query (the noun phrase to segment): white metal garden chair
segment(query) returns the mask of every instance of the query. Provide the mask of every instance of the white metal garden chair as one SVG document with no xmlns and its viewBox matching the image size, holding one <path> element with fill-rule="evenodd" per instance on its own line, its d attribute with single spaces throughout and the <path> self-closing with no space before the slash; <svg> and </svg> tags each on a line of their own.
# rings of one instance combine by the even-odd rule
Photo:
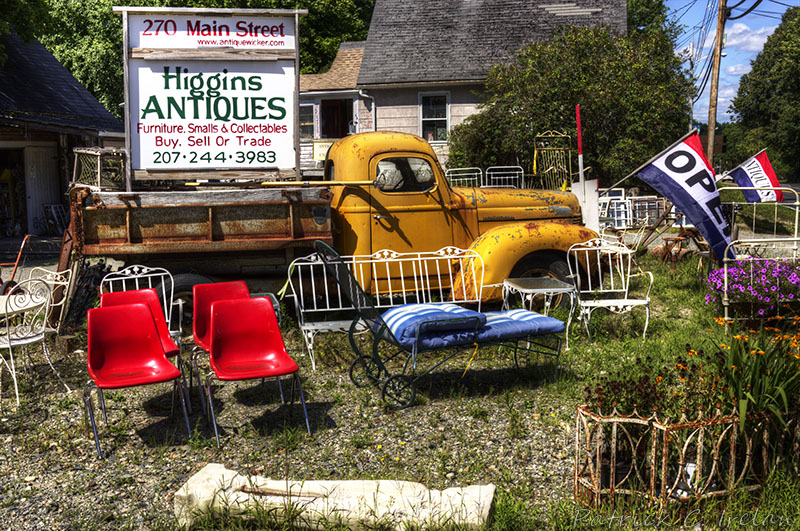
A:
<svg viewBox="0 0 800 531">
<path fill-rule="evenodd" d="M 568 264 L 571 278 L 578 294 L 579 318 L 583 320 L 587 331 L 587 335 L 591 338 L 589 323 L 593 312 L 600 307 L 615 313 L 626 313 L 635 308 L 643 308 L 647 314 L 642 337 L 645 338 L 650 316 L 650 293 L 654 280 L 651 272 L 640 270 L 634 260 L 634 251 L 622 243 L 598 238 L 572 245 L 568 251 Z M 631 279 L 642 277 L 649 281 L 644 294 L 635 294 L 631 288 Z"/>
<path fill-rule="evenodd" d="M 38 279 L 47 283 L 51 290 L 52 294 L 52 299 L 50 307 L 50 311 L 47 317 L 48 324 L 46 330 L 47 334 L 55 334 L 60 333 L 62 322 L 66 314 L 67 301 L 70 295 L 72 284 L 72 270 L 68 269 L 63 271 L 54 271 L 41 267 L 33 267 L 28 274 L 28 279 Z"/>
<path fill-rule="evenodd" d="M 47 362 L 66 389 L 71 391 L 53 365 L 48 352 L 45 340 L 46 328 L 46 318 L 49 313 L 51 298 L 51 290 L 48 284 L 41 280 L 35 279 L 31 279 L 20 282 L 8 294 L 0 296 L 0 348 L 6 355 L 0 355 L 0 376 L 4 368 L 8 370 L 13 381 L 16 403 L 20 404 L 17 376 L 17 366 L 14 355 L 14 349 L 40 343 Z"/>
</svg>

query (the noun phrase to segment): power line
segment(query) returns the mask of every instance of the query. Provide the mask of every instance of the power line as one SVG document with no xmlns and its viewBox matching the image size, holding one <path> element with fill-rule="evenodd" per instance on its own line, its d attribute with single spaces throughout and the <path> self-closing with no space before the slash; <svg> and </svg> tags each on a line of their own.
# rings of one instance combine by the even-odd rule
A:
<svg viewBox="0 0 800 531">
<path fill-rule="evenodd" d="M 778 16 L 766 14 L 764 14 L 758 11 L 753 11 L 751 14 L 755 16 L 772 19 L 775 20 L 782 20 L 782 16 Z"/>
<path fill-rule="evenodd" d="M 797 7 L 790 4 L 785 3 L 778 0 L 767 0 L 773 3 L 781 5 L 787 7 Z"/>
<path fill-rule="evenodd" d="M 727 20 L 736 20 L 742 18 L 754 10 L 763 0 L 756 0 L 752 6 L 743 13 L 734 17 L 735 16 L 731 16 L 731 12 L 734 7 L 738 7 L 744 0 L 740 2 L 731 8 L 727 10 Z"/>
</svg>

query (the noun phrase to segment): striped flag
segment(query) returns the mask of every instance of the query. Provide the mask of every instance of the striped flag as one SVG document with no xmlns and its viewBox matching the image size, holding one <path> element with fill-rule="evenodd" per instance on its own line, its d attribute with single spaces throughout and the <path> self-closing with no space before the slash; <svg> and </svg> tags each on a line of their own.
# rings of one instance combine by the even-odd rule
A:
<svg viewBox="0 0 800 531">
<path fill-rule="evenodd" d="M 670 201 L 693 223 L 709 244 L 717 260 L 721 263 L 726 247 L 731 243 L 730 232 L 727 222 L 722 214 L 719 193 L 716 186 L 715 175 L 704 155 L 698 132 L 694 130 L 645 164 L 636 173 L 641 179 L 655 189 Z M 735 258 L 732 248 L 729 252 L 729 258 Z"/>
<path fill-rule="evenodd" d="M 753 203 L 767 201 L 783 202 L 783 192 L 779 190 L 769 189 L 780 187 L 775 173 L 767 156 L 766 148 L 754 156 L 742 163 L 735 169 L 729 173 L 733 178 L 737 185 L 741 187 L 753 187 L 762 188 L 759 190 L 742 190 L 742 194 L 748 202 Z"/>
</svg>

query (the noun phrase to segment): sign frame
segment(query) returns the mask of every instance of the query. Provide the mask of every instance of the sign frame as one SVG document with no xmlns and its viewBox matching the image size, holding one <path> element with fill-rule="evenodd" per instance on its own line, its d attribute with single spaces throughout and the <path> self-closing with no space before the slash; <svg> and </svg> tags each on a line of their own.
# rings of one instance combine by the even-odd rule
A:
<svg viewBox="0 0 800 531">
<path fill-rule="evenodd" d="M 127 192 L 133 189 L 133 181 L 166 180 L 193 180 L 198 179 L 295 180 L 299 178 L 300 160 L 299 121 L 299 17 L 308 15 L 308 10 L 276 9 L 236 9 L 114 6 L 113 11 L 122 15 L 124 60 L 125 147 L 127 155 L 125 162 L 125 184 Z M 139 65 L 149 61 L 174 62 L 231 63 L 240 68 L 245 61 L 266 67 L 263 63 L 290 64 L 293 68 L 293 101 L 286 104 L 291 108 L 293 132 L 294 164 L 292 168 L 271 166 L 264 162 L 255 168 L 223 166 L 203 166 L 196 169 L 176 168 L 161 169 L 133 167 L 132 156 L 132 134 L 137 134 L 131 119 L 131 110 L 140 103 L 131 101 L 131 61 Z M 150 39 L 152 48 L 132 48 L 132 25 L 145 15 L 159 16 L 161 21 L 166 16 L 185 18 L 193 16 L 208 22 L 213 35 L 214 27 L 217 23 L 240 28 L 249 35 L 258 32 L 258 36 L 276 34 L 279 28 L 283 32 L 283 24 L 270 26 L 264 25 L 236 26 L 231 24 L 235 18 L 256 19 L 283 19 L 294 24 L 293 41 L 289 39 L 288 46 L 273 48 L 259 46 L 259 40 L 251 39 L 238 48 L 239 43 L 225 42 L 236 46 L 206 46 L 177 43 L 185 47 L 166 47 L 162 41 Z"/>
</svg>

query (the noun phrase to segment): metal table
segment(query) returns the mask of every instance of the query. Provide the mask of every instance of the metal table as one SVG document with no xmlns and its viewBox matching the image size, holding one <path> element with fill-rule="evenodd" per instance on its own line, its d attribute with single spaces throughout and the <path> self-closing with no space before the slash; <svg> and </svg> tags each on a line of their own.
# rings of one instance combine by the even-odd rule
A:
<svg viewBox="0 0 800 531">
<path fill-rule="evenodd" d="M 543 314 L 548 316 L 553 297 L 560 295 L 569 297 L 570 303 L 568 318 L 565 333 L 565 350 L 569 350 L 568 335 L 575 303 L 576 291 L 575 286 L 551 277 L 528 277 L 524 278 L 513 278 L 505 279 L 503 283 L 503 305 L 504 309 L 510 308 L 511 297 L 519 296 L 524 308 L 533 312 L 533 302 L 535 295 L 541 295 L 544 300 Z"/>
</svg>

